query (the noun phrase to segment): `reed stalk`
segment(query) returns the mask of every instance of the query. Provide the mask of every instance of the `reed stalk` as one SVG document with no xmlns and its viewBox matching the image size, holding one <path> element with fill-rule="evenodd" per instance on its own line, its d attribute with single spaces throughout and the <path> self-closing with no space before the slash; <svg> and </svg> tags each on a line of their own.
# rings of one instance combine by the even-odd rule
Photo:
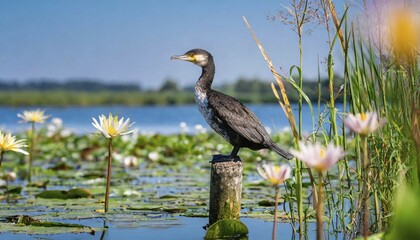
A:
<svg viewBox="0 0 420 240">
<path fill-rule="evenodd" d="M 295 120 L 291 108 L 282 80 L 280 76 L 275 69 L 269 57 L 265 52 L 263 48 L 245 17 L 243 17 L 245 24 L 246 24 L 259 48 L 276 80 L 277 83 L 280 88 L 282 99 L 279 95 L 275 89 L 274 85 L 272 85 L 273 91 L 288 120 L 293 133 L 295 138 L 295 147 L 297 143 L 301 138 L 300 134 L 301 130 L 297 131 Z M 304 214 L 303 210 L 302 183 L 302 173 L 301 171 L 302 167 L 302 163 L 296 159 L 295 161 L 296 165 L 295 169 L 296 171 L 295 178 L 296 182 L 296 186 L 295 190 L 298 214 L 299 226 L 299 233 L 302 234 L 303 232 L 303 222 Z M 309 175 L 310 173 L 312 185 L 314 186 L 314 181 L 309 168 L 308 171 Z"/>
<path fill-rule="evenodd" d="M 275 200 L 274 213 L 274 217 L 272 233 L 272 240 L 274 240 L 276 239 L 277 223 L 277 218 L 278 204 L 278 200 L 280 196 L 279 186 L 277 184 L 275 187 L 275 197 L 274 195 Z"/>
<path fill-rule="evenodd" d="M 363 166 L 364 170 L 363 185 L 363 190 L 362 194 L 364 202 L 363 211 L 363 235 L 364 239 L 367 239 L 369 232 L 368 224 L 369 212 L 369 177 L 370 169 L 369 171 L 370 165 L 369 167 L 368 150 L 367 137 L 365 136 L 361 136 L 361 138 L 363 146 Z"/>
<path fill-rule="evenodd" d="M 108 212 L 109 199 L 110 185 L 111 173 L 111 169 L 112 163 L 111 165 L 112 159 L 112 138 L 109 138 L 108 149 L 108 157 L 107 174 L 107 180 L 105 198 L 105 202 L 104 209 L 105 213 Z"/>
<path fill-rule="evenodd" d="M 302 162 L 297 159 L 295 161 L 296 175 L 295 173 L 296 185 L 297 207 L 298 212 L 299 224 L 299 232 L 301 236 L 303 232 L 303 225 L 304 213 L 303 209 L 302 184 L 303 179 L 302 176 Z M 302 31 L 305 20 L 306 11 L 308 6 L 308 0 L 305 0 L 304 3 L 305 5 L 303 13 L 301 18 L 299 19 L 297 14 L 295 14 L 298 37 L 299 59 L 299 70 L 298 81 L 299 89 L 303 89 L 303 77 L 302 73 L 303 65 L 303 46 Z M 302 109 L 303 97 L 301 91 L 299 91 L 298 106 L 298 139 L 295 139 L 298 141 L 302 140 L 302 125 L 303 121 Z"/>
<path fill-rule="evenodd" d="M 31 183 L 31 179 L 32 169 L 33 160 L 35 152 L 35 122 L 31 122 L 31 140 L 29 156 L 29 160 L 28 177 L 28 182 Z"/>
<path fill-rule="evenodd" d="M 324 194 L 323 193 L 323 173 L 319 171 L 318 174 L 319 179 L 318 186 L 318 198 L 316 210 L 317 228 L 317 240 L 322 240 L 323 230 L 323 222 L 322 218 L 324 210 L 323 209 L 323 198 Z"/>
</svg>

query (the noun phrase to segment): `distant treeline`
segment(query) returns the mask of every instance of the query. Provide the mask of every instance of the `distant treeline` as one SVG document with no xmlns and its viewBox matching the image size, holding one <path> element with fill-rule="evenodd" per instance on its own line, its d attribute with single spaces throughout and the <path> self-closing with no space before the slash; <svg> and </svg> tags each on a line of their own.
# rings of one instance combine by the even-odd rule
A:
<svg viewBox="0 0 420 240">
<path fill-rule="evenodd" d="M 29 90 L 40 91 L 63 90 L 76 91 L 132 91 L 137 91 L 141 90 L 139 85 L 135 84 L 127 83 L 105 83 L 101 81 L 97 80 L 85 79 L 78 79 L 70 80 L 63 82 L 58 81 L 49 79 L 39 79 L 37 80 L 30 80 L 25 82 L 11 81 L 0 80 L 0 90 L 2 91 L 6 90 L 11 91 L 25 91 Z"/>
<path fill-rule="evenodd" d="M 88 80 L 75 80 L 63 82 L 48 80 L 43 80 L 23 82 L 13 82 L 0 80 L 0 106 L 81 106 L 104 105 L 128 105 L 132 106 L 141 105 L 171 105 L 190 104 L 194 103 L 193 86 L 180 87 L 176 80 L 167 79 L 158 89 L 152 90 L 148 90 L 142 89 L 140 85 L 123 83 L 105 83 L 100 81 Z M 232 83 L 227 83 L 213 88 L 233 96 L 246 103 L 273 103 L 277 101 L 273 94 L 270 81 L 263 81 L 259 79 L 240 79 Z M 320 93 L 321 101 L 326 101 L 329 97 L 328 80 L 324 80 L 319 83 L 316 81 L 310 81 L 304 82 L 303 90 L 312 101 L 317 101 Z M 290 83 L 285 83 L 285 87 L 290 101 L 294 103 L 298 101 L 298 92 Z M 337 77 L 334 82 L 336 83 L 334 87 L 336 94 L 342 83 L 342 79 Z M 339 95 L 338 100 L 342 99 Z"/>
</svg>

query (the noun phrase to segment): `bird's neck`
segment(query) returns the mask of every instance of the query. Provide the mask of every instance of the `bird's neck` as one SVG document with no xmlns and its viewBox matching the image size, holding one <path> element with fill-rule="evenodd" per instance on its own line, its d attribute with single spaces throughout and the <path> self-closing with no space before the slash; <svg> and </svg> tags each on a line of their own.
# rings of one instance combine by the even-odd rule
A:
<svg viewBox="0 0 420 240">
<path fill-rule="evenodd" d="M 206 66 L 202 67 L 202 73 L 200 77 L 196 83 L 195 87 L 196 91 L 200 91 L 201 92 L 206 93 L 211 90 L 211 86 L 214 78 L 215 72 L 215 66 L 213 62 L 211 60 Z"/>
</svg>

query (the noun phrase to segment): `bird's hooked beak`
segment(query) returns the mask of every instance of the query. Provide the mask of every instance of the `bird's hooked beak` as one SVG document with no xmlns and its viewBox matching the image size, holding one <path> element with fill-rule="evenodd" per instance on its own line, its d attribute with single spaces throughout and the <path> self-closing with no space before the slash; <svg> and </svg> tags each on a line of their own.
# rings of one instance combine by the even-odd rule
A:
<svg viewBox="0 0 420 240">
<path fill-rule="evenodd" d="M 195 62 L 197 60 L 193 57 L 195 56 L 189 55 L 173 55 L 175 56 L 171 56 L 171 60 L 182 60 L 191 62 Z"/>
</svg>

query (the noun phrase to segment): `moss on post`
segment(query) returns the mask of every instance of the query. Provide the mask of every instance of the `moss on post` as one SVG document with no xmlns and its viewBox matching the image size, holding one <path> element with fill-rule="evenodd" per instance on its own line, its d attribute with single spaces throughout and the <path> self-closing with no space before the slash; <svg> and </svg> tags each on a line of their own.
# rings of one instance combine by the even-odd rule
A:
<svg viewBox="0 0 420 240">
<path fill-rule="evenodd" d="M 219 220 L 226 219 L 239 219 L 240 215 L 241 207 L 242 179 L 243 165 L 238 157 L 237 161 L 217 162 L 212 162 L 211 165 L 210 194 L 209 221 L 209 225 L 211 225 Z"/>
</svg>

